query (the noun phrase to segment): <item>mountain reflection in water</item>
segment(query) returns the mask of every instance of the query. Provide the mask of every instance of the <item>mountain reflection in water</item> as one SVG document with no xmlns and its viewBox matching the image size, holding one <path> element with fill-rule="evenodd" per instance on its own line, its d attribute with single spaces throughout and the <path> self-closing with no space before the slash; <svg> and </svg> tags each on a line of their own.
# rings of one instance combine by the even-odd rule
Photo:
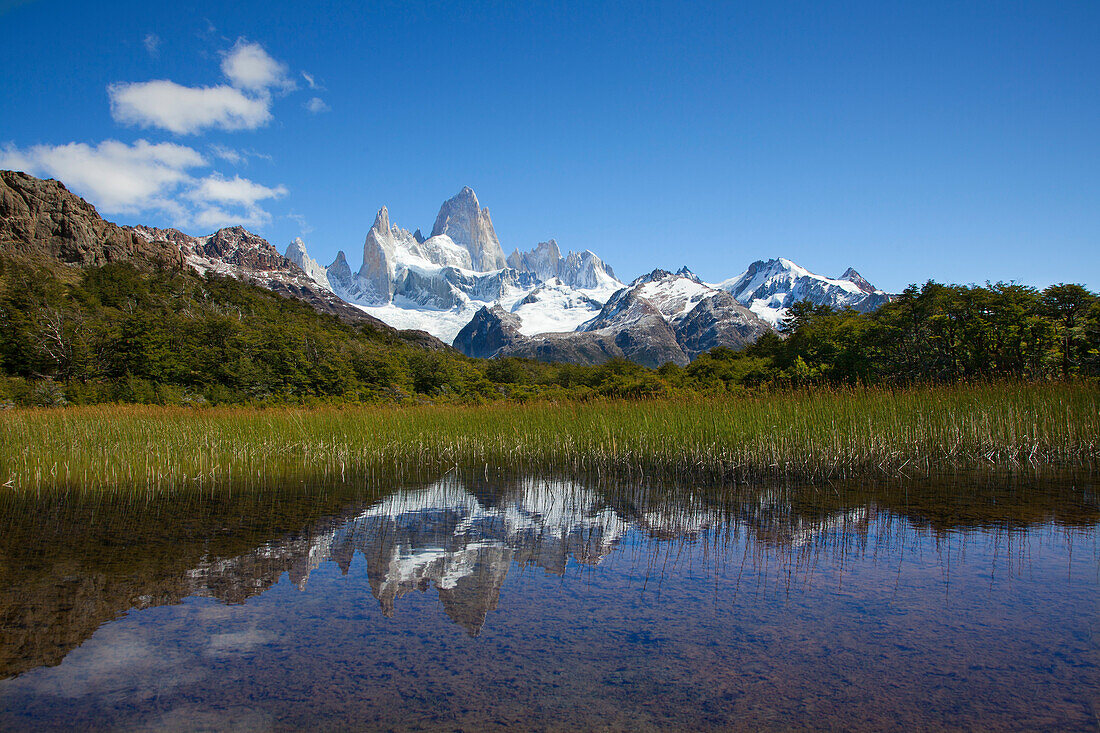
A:
<svg viewBox="0 0 1100 733">
<path fill-rule="evenodd" d="M 961 476 L 889 485 L 781 486 L 733 489 L 679 489 L 537 479 L 503 480 L 452 476 L 386 494 L 288 492 L 286 496 L 176 497 L 136 504 L 42 499 L 11 500 L 0 511 L 0 680 L 0 727 L 72 723 L 49 705 L 50 695 L 74 696 L 72 679 L 84 657 L 105 644 L 119 650 L 111 634 L 166 633 L 202 599 L 252 607 L 250 626 L 237 631 L 202 623 L 178 631 L 207 649 L 177 670 L 190 700 L 222 695 L 200 682 L 231 645 L 243 644 L 253 665 L 277 648 L 307 668 L 310 656 L 328 656 L 329 665 L 350 664 L 350 653 L 378 655 L 382 639 L 403 650 L 408 680 L 434 680 L 452 654 L 480 653 L 444 639 L 430 611 L 461 628 L 472 645 L 492 644 L 501 657 L 599 658 L 613 667 L 583 695 L 635 695 L 630 658 L 663 664 L 712 630 L 746 669 L 796 643 L 809 660 L 818 649 L 800 628 L 790 627 L 789 639 L 747 630 L 753 617 L 782 625 L 816 608 L 839 608 L 835 632 L 856 648 L 865 641 L 843 635 L 902 613 L 920 617 L 957 604 L 980 615 L 989 598 L 1014 612 L 1055 599 L 1078 614 L 1088 633 L 1098 621 L 1094 591 L 1100 589 L 1096 531 L 1100 506 L 1090 478 L 1063 476 Z M 248 707 L 245 728 L 329 722 L 404 727 L 383 713 L 385 704 L 365 693 L 353 683 L 359 706 L 322 701 L 303 719 Z M 175 718 L 155 718 L 145 693 L 101 695 L 80 687 L 92 724 L 105 714 L 111 725 L 207 725 L 173 707 Z M 563 724 L 550 710 L 530 719 L 512 717 L 479 717 L 449 699 L 423 703 L 419 719 L 427 727 L 506 727 Z M 700 700 L 644 718 L 658 725 L 733 726 L 717 701 L 700 692 Z M 1086 694 L 1052 717 L 1030 720 L 1087 727 L 1100 698 Z M 322 628 L 360 638 L 326 650 L 293 641 Z M 1067 661 L 1087 691 L 1100 685 L 1096 653 Z M 689 665 L 668 674 L 665 684 L 706 685 L 714 671 Z M 929 643 L 927 635 L 906 624 L 891 655 Z M 778 697 L 773 725 L 814 724 L 816 718 L 793 714 Z M 989 630 L 980 624 L 952 641 L 981 649 Z M 397 673 L 380 661 L 360 672 L 382 686 Z M 419 658 L 429 637 L 446 645 L 433 662 Z M 631 727 L 641 720 L 624 712 L 610 727 Z M 373 597 L 374 615 L 348 610 Z M 558 582 L 556 588 L 527 575 L 531 568 Z M 264 672 L 236 672 L 253 686 Z M 154 698 L 169 706 L 173 694 L 158 688 Z M 934 718 L 914 723 L 953 724 L 954 718 Z M 967 692 L 949 705 L 965 711 Z M 597 633 L 582 651 L 576 639 Z M 142 615 L 164 607 L 159 621 Z M 614 620 L 636 618 L 626 631 Z M 278 616 L 282 628 L 260 628 Z M 352 583 L 342 590 L 332 584 L 341 577 Z M 614 650 L 591 649 L 616 639 Z M 1061 643 L 1057 628 L 1042 631 Z M 920 590 L 907 601 L 905 586 Z M 451 670 L 448 686 L 463 678 Z"/>
</svg>

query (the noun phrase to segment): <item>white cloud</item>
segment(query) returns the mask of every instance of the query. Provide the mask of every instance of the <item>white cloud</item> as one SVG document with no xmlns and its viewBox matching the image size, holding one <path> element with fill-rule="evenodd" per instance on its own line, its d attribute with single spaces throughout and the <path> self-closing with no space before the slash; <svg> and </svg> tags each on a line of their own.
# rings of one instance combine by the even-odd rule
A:
<svg viewBox="0 0 1100 733">
<path fill-rule="evenodd" d="M 215 206 L 202 207 L 195 213 L 190 221 L 202 231 L 209 231 L 231 226 L 239 225 L 248 228 L 256 228 L 261 227 L 270 221 L 271 217 L 266 211 L 256 208 L 243 212 L 231 212 L 221 207 Z"/>
<path fill-rule="evenodd" d="M 35 175 L 55 177 L 98 207 L 102 213 L 167 217 L 173 226 L 207 229 L 234 224 L 261 226 L 272 219 L 259 203 L 287 195 L 288 189 L 282 185 L 271 187 L 237 176 L 228 179 L 216 171 L 197 179 L 191 169 L 210 167 L 208 161 L 195 149 L 173 143 L 150 143 L 142 139 L 131 145 L 108 139 L 94 147 L 80 142 L 57 146 L 37 145 L 22 150 L 9 145 L 0 151 L 0 167 L 21 170 Z"/>
<path fill-rule="evenodd" d="M 298 224 L 300 231 L 303 235 L 312 233 L 314 229 L 308 222 L 304 216 L 295 212 L 291 212 L 283 216 L 288 219 L 292 220 Z"/>
<path fill-rule="evenodd" d="M 187 197 L 196 201 L 234 204 L 246 207 L 253 207 L 260 201 L 271 198 L 277 198 L 287 194 L 287 188 L 281 185 L 271 188 L 237 176 L 231 179 L 224 178 L 221 174 L 215 173 L 202 179 L 187 193 Z"/>
<path fill-rule="evenodd" d="M 251 159 L 259 159 L 272 163 L 274 158 L 269 154 L 261 153 L 253 149 L 236 149 L 218 144 L 212 144 L 208 146 L 209 154 L 218 159 L 223 160 L 235 166 L 248 165 Z"/>
<path fill-rule="evenodd" d="M 167 80 L 155 80 L 147 82 L 111 84 L 108 88 L 112 116 L 118 122 L 146 127 L 156 127 L 180 134 L 194 134 L 206 128 L 217 128 L 225 130 L 255 129 L 271 121 L 270 97 L 251 97 L 232 87 L 223 85 L 212 87 L 186 87 Z"/>
<path fill-rule="evenodd" d="M 246 158 L 254 158 L 263 160 L 269 163 L 274 163 L 274 157 L 270 154 L 259 152 L 253 149 L 249 149 L 241 151 Z"/>
<path fill-rule="evenodd" d="M 218 158 L 226 161 L 234 165 L 239 165 L 245 162 L 245 156 L 240 152 L 222 145 L 215 144 L 210 146 L 211 153 Z"/>
<path fill-rule="evenodd" d="M 301 75 L 306 82 L 309 89 L 320 90 L 324 90 L 324 87 L 323 87 L 317 83 L 314 76 L 302 70 Z"/>
<path fill-rule="evenodd" d="M 318 97 L 313 97 L 304 104 L 306 110 L 313 114 L 318 114 L 323 112 L 330 111 L 330 107 L 321 99 Z"/>
<path fill-rule="evenodd" d="M 281 185 L 271 188 L 237 176 L 229 180 L 217 172 L 198 181 L 185 195 L 199 207 L 194 217 L 195 224 L 201 228 L 214 229 L 235 224 L 257 227 L 270 222 L 271 216 L 257 204 L 261 201 L 285 196 L 288 192 L 285 186 Z M 226 206 L 235 207 L 236 211 L 226 210 Z"/>
<path fill-rule="evenodd" d="M 154 33 L 148 33 L 143 40 L 144 47 L 150 56 L 154 57 L 158 56 L 161 43 L 160 37 Z"/>
<path fill-rule="evenodd" d="M 272 89 L 287 91 L 294 89 L 296 85 L 287 75 L 287 67 L 270 56 L 260 44 L 247 41 L 243 38 L 238 40 L 232 49 L 225 53 L 221 66 L 223 72 L 234 87 L 258 93 L 266 93 Z"/>
<path fill-rule="evenodd" d="M 106 213 L 137 213 L 150 210 L 170 210 L 178 207 L 166 204 L 167 197 L 181 185 L 190 180 L 188 169 L 207 166 L 205 159 L 195 149 L 172 143 L 151 143 L 140 139 L 132 145 L 113 140 L 107 140 L 94 147 L 79 142 L 56 146 L 37 145 L 21 151 L 9 146 L 0 156 L 0 166 L 20 169 L 30 173 L 57 178 L 77 192 L 87 196 Z"/>
</svg>

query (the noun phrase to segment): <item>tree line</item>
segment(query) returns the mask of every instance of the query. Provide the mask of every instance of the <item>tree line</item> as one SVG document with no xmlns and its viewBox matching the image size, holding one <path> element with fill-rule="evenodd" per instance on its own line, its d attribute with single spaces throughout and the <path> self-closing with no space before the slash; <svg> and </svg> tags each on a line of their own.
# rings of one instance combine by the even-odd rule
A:
<svg viewBox="0 0 1100 733">
<path fill-rule="evenodd" d="M 633 398 L 837 384 L 903 384 L 981 379 L 1039 380 L 1100 377 L 1100 297 L 1079 285 L 1054 285 L 1042 291 L 1018 284 L 912 286 L 871 315 L 796 302 L 778 333 L 768 333 L 740 352 L 717 348 L 684 367 L 669 364 L 654 370 L 618 359 L 598 366 L 544 363 L 522 359 L 471 359 L 449 349 L 428 350 L 395 332 L 368 325 L 351 325 L 312 310 L 307 304 L 234 279 L 171 269 L 141 270 L 122 262 L 79 271 L 56 270 L 0 257 L 0 404 L 44 405 L 103 402 L 178 404 L 446 401 L 479 402 L 500 399 L 619 397 Z"/>
</svg>

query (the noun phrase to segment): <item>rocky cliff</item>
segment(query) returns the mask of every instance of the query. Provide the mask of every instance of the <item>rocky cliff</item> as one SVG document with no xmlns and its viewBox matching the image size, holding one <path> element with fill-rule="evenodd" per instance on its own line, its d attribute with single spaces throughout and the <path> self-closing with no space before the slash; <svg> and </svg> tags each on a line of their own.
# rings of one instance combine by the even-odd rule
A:
<svg viewBox="0 0 1100 733">
<path fill-rule="evenodd" d="M 137 263 L 163 263 L 173 266 L 182 266 L 182 254 L 178 246 L 171 241 L 149 242 L 132 231 L 103 220 L 93 206 L 70 192 L 59 181 L 39 179 L 20 172 L 0 171 L 0 252 L 39 260 L 83 267 L 100 265 L 125 260 Z"/>
<path fill-rule="evenodd" d="M 488 209 L 482 209 L 476 195 L 470 187 L 464 187 L 461 191 L 442 205 L 435 222 L 431 236 L 447 235 L 455 243 L 469 252 L 473 270 L 484 271 L 501 269 L 507 266 L 504 254 L 494 229 Z"/>
</svg>

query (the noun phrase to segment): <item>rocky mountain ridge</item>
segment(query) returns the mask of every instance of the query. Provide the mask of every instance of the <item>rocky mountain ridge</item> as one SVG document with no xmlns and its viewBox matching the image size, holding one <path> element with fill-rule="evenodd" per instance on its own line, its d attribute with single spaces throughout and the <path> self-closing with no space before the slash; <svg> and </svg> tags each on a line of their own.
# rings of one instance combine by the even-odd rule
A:
<svg viewBox="0 0 1100 733">
<path fill-rule="evenodd" d="M 833 307 L 872 311 L 890 298 L 850 267 L 838 279 L 819 276 L 784 258 L 756 261 L 736 277 L 714 284 L 704 283 L 686 268 L 674 273 L 658 269 L 625 285 L 592 250 L 563 253 L 552 238 L 525 252 L 517 248 L 505 257 L 489 214 L 468 186 L 442 204 L 429 237 L 394 225 L 383 205 L 364 239 L 362 264 L 354 271 L 342 250 L 327 268 L 311 258 L 301 237 L 291 242 L 283 255 L 265 240 L 241 227 L 227 227 L 204 237 L 144 226 L 120 227 L 103 220 L 92 206 L 55 181 L 44 181 L 18 172 L 1 172 L 0 177 L 0 249 L 80 267 L 120 260 L 158 262 L 236 277 L 309 303 L 316 309 L 349 321 L 409 330 L 410 336 L 433 348 L 443 347 L 437 336 L 472 357 L 521 356 L 544 360 L 597 363 L 621 356 L 654 367 L 667 363 L 684 364 L 713 347 L 742 348 L 767 330 L 779 327 L 788 308 L 801 298 Z"/>
<path fill-rule="evenodd" d="M 60 181 L 39 179 L 17 171 L 0 171 L 0 250 L 10 253 L 40 260 L 82 267 L 97 266 L 122 260 L 183 266 L 183 256 L 175 242 L 166 241 L 151 243 L 129 230 L 102 219 L 92 205 L 70 192 Z"/>
<path fill-rule="evenodd" d="M 211 272 L 251 282 L 284 296 L 304 300 L 317 311 L 334 315 L 348 322 L 369 325 L 389 332 L 395 329 L 320 286 L 302 268 L 262 238 L 239 226 L 224 228 L 205 236 L 192 236 L 172 228 L 163 229 L 144 226 L 119 226 L 103 219 L 92 205 L 69 191 L 59 180 L 39 179 L 20 172 L 0 171 L 0 252 L 64 266 L 91 267 L 125 260 L 140 266 L 188 267 L 201 274 Z M 414 331 L 403 334 L 403 338 L 435 350 L 446 346 L 425 332 Z"/>
</svg>

